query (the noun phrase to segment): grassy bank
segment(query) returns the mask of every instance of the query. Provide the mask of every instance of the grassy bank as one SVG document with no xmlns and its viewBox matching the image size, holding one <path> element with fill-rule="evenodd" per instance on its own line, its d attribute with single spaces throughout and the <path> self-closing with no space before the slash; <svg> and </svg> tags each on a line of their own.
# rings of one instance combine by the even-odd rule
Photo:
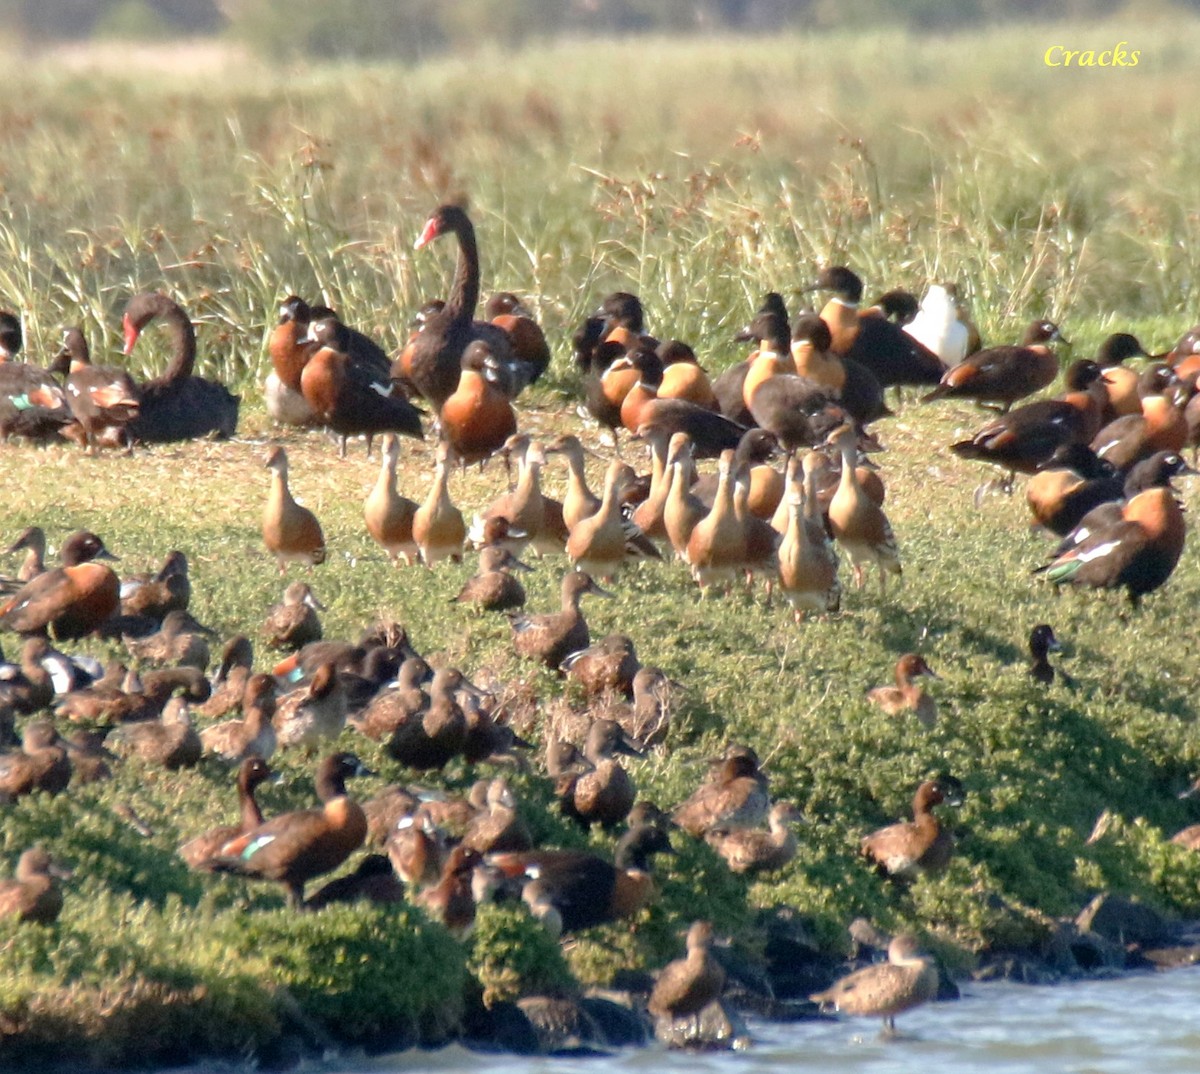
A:
<svg viewBox="0 0 1200 1074">
<path fill-rule="evenodd" d="M 130 573 L 183 548 L 192 564 L 195 615 L 225 635 L 254 630 L 281 587 L 258 536 L 268 426 L 258 395 L 265 333 L 283 293 L 321 294 L 392 346 L 422 298 L 446 291 L 449 251 L 411 254 L 411 241 L 432 204 L 466 193 L 481 236 L 486 286 L 530 294 L 557 354 L 547 385 L 533 392 L 521 424 L 540 435 L 576 427 L 565 336 L 606 290 L 640 291 L 654 331 L 694 341 L 705 363 L 718 368 L 738 354 L 730 339 L 765 290 L 801 287 L 823 259 L 857 265 L 873 290 L 957 277 L 988 339 L 1008 338 L 1035 315 L 1056 318 L 1081 354 L 1117 327 L 1162 350 L 1195 319 L 1198 120 L 1177 72 L 1200 27 L 1138 27 L 1144 62 L 1135 72 L 1051 72 L 1040 60 L 1050 42 L 1134 36 L 1120 24 L 921 41 L 896 35 L 654 45 L 568 44 L 513 58 L 487 53 L 417 69 L 262 70 L 215 55 L 191 70 L 184 52 L 170 73 L 37 61 L 1 91 L 0 297 L 23 313 L 35 359 L 56 346 L 59 324 L 82 322 L 98 355 L 116 348 L 120 306 L 134 290 L 171 289 L 200 322 L 201 366 L 244 391 L 242 438 L 90 460 L 67 448 L 4 447 L 0 476 L 6 533 L 37 521 L 57 540 L 83 524 L 101 533 Z M 746 885 L 704 847 L 677 837 L 678 859 L 662 865 L 663 898 L 630 928 L 603 928 L 567 953 L 578 978 L 598 982 L 626 963 L 656 966 L 679 952 L 678 929 L 700 912 L 754 946 L 753 910 L 784 902 L 800 908 L 821 943 L 837 946 L 852 916 L 916 928 L 963 963 L 998 946 L 1040 948 L 1053 916 L 1074 913 L 1097 890 L 1119 889 L 1180 917 L 1200 913 L 1200 861 L 1164 841 L 1194 815 L 1174 795 L 1200 763 L 1190 637 L 1200 582 L 1194 546 L 1167 587 L 1131 616 L 1116 596 L 1054 593 L 1028 575 L 1047 548 L 1028 528 L 1020 497 L 970 506 L 981 472 L 951 457 L 944 446 L 982 420 L 967 406 L 909 407 L 880 427 L 890 516 L 904 557 L 905 583 L 881 606 L 873 590 L 847 593 L 843 615 L 796 628 L 785 611 L 740 597 L 703 604 L 682 566 L 649 564 L 620 581 L 616 599 L 587 608 L 594 635 L 618 629 L 687 689 L 665 750 L 630 765 L 640 789 L 665 806 L 685 798 L 707 758 L 730 738 L 750 741 L 768 761 L 774 795 L 796 800 L 810 817 L 797 860 L 777 878 Z M 80 1052 L 99 1062 L 174 1062 L 180 1050 L 234 1056 L 268 1049 L 285 1032 L 371 1043 L 386 1023 L 411 1039 L 445 1036 L 466 992 L 502 996 L 563 981 L 550 951 L 513 971 L 526 920 L 491 919 L 471 957 L 416 912 L 339 911 L 292 921 L 274 890 L 188 874 L 172 854 L 181 839 L 234 813 L 229 774 L 213 764 L 170 776 L 128 763 L 111 785 L 7 809 L 0 844 L 6 863 L 39 838 L 77 869 L 60 925 L 44 933 L 6 926 L 0 934 L 1 1004 L 12 1049 L 68 1026 Z M 542 698 L 523 725 L 539 741 L 564 687 L 515 660 L 504 619 L 481 619 L 448 602 L 471 568 L 393 571 L 362 531 L 361 503 L 377 471 L 357 450 L 343 463 L 320 435 L 287 435 L 294 490 L 323 520 L 331 558 L 313 577 L 329 637 L 355 636 L 377 614 L 398 618 L 419 650 L 510 691 Z M 967 784 L 961 850 L 948 873 L 901 893 L 880 883 L 856 857 L 859 837 L 904 813 L 916 782 L 945 768 Z M 897 654 L 918 647 L 945 680 L 935 687 L 942 718 L 931 733 L 868 708 L 862 691 L 889 678 Z M 1074 687 L 1035 688 L 1022 668 L 1025 635 L 1042 620 L 1066 641 Z M 545 780 L 517 777 L 530 824 L 554 843 L 584 841 L 549 810 Z M 262 794 L 268 814 L 310 801 L 312 779 L 303 761 L 283 757 L 284 782 Z M 503 485 L 494 469 L 454 479 L 453 496 L 466 508 L 482 507 Z M 405 446 L 400 488 L 419 498 L 432 467 L 429 445 Z M 371 744 L 347 734 L 344 743 L 380 772 L 359 794 L 408 775 Z M 140 1025 L 157 1010 L 161 1051 L 130 1054 L 114 1025 Z M 556 605 L 561 563 L 545 562 L 527 583 L 534 610 Z M 127 801 L 155 832 L 142 840 L 112 810 Z M 158 368 L 165 353 L 150 331 L 134 364 Z M 1102 840 L 1085 841 L 1104 809 L 1119 818 Z M 452 765 L 446 785 L 465 788 L 476 773 Z"/>
</svg>

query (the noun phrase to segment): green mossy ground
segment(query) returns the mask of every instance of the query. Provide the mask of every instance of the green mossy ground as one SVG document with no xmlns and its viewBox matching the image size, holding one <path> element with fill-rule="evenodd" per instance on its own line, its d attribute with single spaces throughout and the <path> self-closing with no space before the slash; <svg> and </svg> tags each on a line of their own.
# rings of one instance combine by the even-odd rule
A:
<svg viewBox="0 0 1200 1074">
<path fill-rule="evenodd" d="M 172 547 L 189 554 L 196 615 L 224 635 L 254 630 L 283 587 L 259 541 L 266 440 L 288 444 L 294 490 L 323 520 L 331 559 L 313 574 L 328 637 L 352 637 L 379 614 L 402 621 L 421 652 L 543 704 L 525 711 L 523 728 L 536 740 L 563 685 L 512 656 L 506 623 L 448 603 L 472 566 L 393 571 L 362 530 L 361 503 L 377 472 L 357 446 L 343 462 L 321 435 L 275 434 L 261 411 L 262 341 L 284 293 L 321 294 L 393 347 L 420 301 L 447 288 L 451 251 L 409 251 L 425 213 L 450 194 L 468 193 L 483 249 L 485 291 L 504 286 L 532 296 L 556 352 L 551 373 L 523 402 L 522 426 L 540 436 L 578 427 L 567 336 L 607 290 L 641 292 L 655 331 L 694 341 L 705 365 L 718 370 L 739 355 L 730 339 L 766 290 L 802 287 L 819 261 L 844 260 L 864 272 L 869 291 L 958 277 L 988 340 L 1013 339 L 1025 321 L 1050 314 L 1085 355 L 1111 330 L 1130 329 L 1161 351 L 1196 319 L 1198 134 L 1194 103 L 1176 78 L 1197 27 L 1146 28 L 1145 62 L 1133 78 L 1064 78 L 1037 67 L 1046 33 L 1015 31 L 976 40 L 854 39 L 856 54 L 889 70 L 888 93 L 873 95 L 829 39 L 771 42 L 768 64 L 760 42 L 670 43 L 638 94 L 658 106 L 629 113 L 621 46 L 556 46 L 528 56 L 518 79 L 508 58 L 485 56 L 420 68 L 134 76 L 37 64 L 0 91 L 0 121 L 9 137 L 0 200 L 0 302 L 23 313 L 33 358 L 49 354 L 61 323 L 83 323 L 98 358 L 113 362 L 121 304 L 144 287 L 171 289 L 199 321 L 202 372 L 222 376 L 244 393 L 241 439 L 88 459 L 73 449 L 5 446 L 0 461 L 4 533 L 38 522 L 56 543 L 80 525 L 100 532 L 128 572 L 153 568 Z M 48 930 L 0 926 L 0 1066 L 31 1060 L 56 1040 L 89 1065 L 164 1065 L 196 1055 L 283 1057 L 291 1043 L 377 1045 L 450 1036 L 466 1003 L 607 980 L 616 968 L 660 965 L 681 952 L 681 929 L 700 915 L 755 952 L 757 907 L 796 906 L 821 944 L 839 950 L 853 916 L 917 930 L 961 965 L 998 948 L 1038 952 L 1052 922 L 1106 889 L 1134 895 L 1172 917 L 1200 914 L 1200 860 L 1165 841 L 1196 814 L 1175 795 L 1200 766 L 1193 636 L 1200 577 L 1193 537 L 1171 582 L 1133 614 L 1117 594 L 1055 593 L 1031 574 L 1048 544 L 1030 531 L 1021 495 L 970 504 L 985 471 L 952 458 L 945 446 L 985 420 L 969 406 L 908 404 L 879 427 L 890 514 L 906 576 L 882 604 L 874 587 L 846 593 L 842 615 L 796 627 L 785 609 L 742 595 L 702 602 L 682 566 L 639 566 L 586 610 L 594 633 L 629 632 L 641 657 L 686 685 L 665 747 L 629 767 L 643 794 L 668 807 L 688 796 L 727 740 L 749 741 L 766 760 L 774 795 L 795 800 L 810 818 L 796 860 L 776 877 L 734 878 L 707 847 L 676 835 L 677 857 L 659 861 L 660 900 L 630 923 L 596 929 L 561 953 L 520 909 L 487 910 L 466 947 L 412 910 L 339 909 L 294 919 L 273 887 L 189 874 L 173 853 L 184 838 L 235 815 L 230 773 L 212 762 L 174 775 L 127 763 L 111 784 L 6 806 L 0 824 L 3 865 L 39 839 L 76 870 L 60 922 Z M 862 834 L 905 815 L 916 783 L 946 769 L 966 784 L 959 852 L 948 873 L 901 890 L 879 882 L 856 855 Z M 879 714 L 862 697 L 914 648 L 941 674 L 935 730 Z M 528 822 L 548 843 L 612 849 L 612 838 L 573 830 L 552 809 L 545 780 L 513 776 Z M 1024 638 L 1042 620 L 1064 640 L 1074 687 L 1037 688 L 1025 674 Z M 311 765 L 287 756 L 261 798 L 269 814 L 312 802 Z M 495 468 L 454 477 L 452 494 L 468 510 L 487 504 L 504 481 Z M 409 774 L 349 731 L 343 741 L 380 773 L 354 788 L 362 796 Z M 429 446 L 405 443 L 400 488 L 419 498 L 432 468 Z M 546 561 L 526 581 L 533 610 L 556 607 L 561 564 Z M 150 330 L 131 368 L 159 369 L 165 351 Z M 463 790 L 479 772 L 453 763 L 436 784 Z M 128 802 L 155 832 L 142 839 L 112 809 Z M 1114 818 L 1103 838 L 1087 840 L 1105 810 Z"/>
</svg>

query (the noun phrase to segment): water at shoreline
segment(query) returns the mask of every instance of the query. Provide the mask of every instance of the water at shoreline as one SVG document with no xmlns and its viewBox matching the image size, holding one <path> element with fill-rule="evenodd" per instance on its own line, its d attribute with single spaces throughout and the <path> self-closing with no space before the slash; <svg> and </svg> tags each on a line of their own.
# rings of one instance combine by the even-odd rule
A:
<svg viewBox="0 0 1200 1074">
<path fill-rule="evenodd" d="M 953 1069 L 956 1074 L 1028 1074 L 1031 1070 L 1070 1074 L 1195 1074 L 1200 1048 L 1200 966 L 1168 972 L 1039 987 L 1004 984 L 964 984 L 962 1001 L 925 1007 L 899 1019 L 904 1040 L 881 1041 L 876 1022 L 849 1020 L 787 1024 L 751 1023 L 755 1046 L 746 1052 L 696 1055 L 653 1048 L 629 1050 L 605 1058 L 538 1058 L 480 1055 L 456 1046 L 433 1052 L 416 1051 L 303 1065 L 304 1074 L 539 1074 L 685 1074 L 773 1074 L 784 1071 L 853 1071 L 868 1074 L 911 1074 L 915 1070 Z M 198 1066 L 172 1074 L 213 1074 L 231 1071 L 229 1066 Z"/>
</svg>

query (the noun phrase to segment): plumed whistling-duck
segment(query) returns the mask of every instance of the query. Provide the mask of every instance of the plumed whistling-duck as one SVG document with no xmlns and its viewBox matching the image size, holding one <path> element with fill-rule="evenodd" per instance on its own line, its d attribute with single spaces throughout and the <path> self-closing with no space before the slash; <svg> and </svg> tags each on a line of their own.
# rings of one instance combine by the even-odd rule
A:
<svg viewBox="0 0 1200 1074">
<path fill-rule="evenodd" d="M 423 563 L 429 568 L 444 558 L 460 563 L 466 538 L 466 526 L 461 512 L 450 499 L 448 485 L 454 450 L 443 440 L 438 443 L 434 479 L 426 498 L 413 514 L 413 539 L 419 549 Z"/>
<path fill-rule="evenodd" d="M 847 423 L 830 435 L 830 443 L 841 453 L 842 461 L 841 479 L 829 507 L 829 525 L 834 538 L 846 551 L 854 570 L 856 581 L 861 587 L 864 564 L 875 563 L 879 575 L 881 596 L 886 594 L 886 574 L 902 574 L 898 550 L 890 524 L 882 509 L 864 491 L 857 474 L 857 437 L 852 426 Z"/>
<path fill-rule="evenodd" d="M 795 621 L 799 623 L 806 612 L 814 612 L 820 616 L 840 608 L 841 587 L 838 578 L 838 558 L 826 532 L 816 493 L 817 454 L 810 451 L 803 459 L 804 489 L 788 494 L 788 524 L 778 551 L 780 588 L 792 608 Z"/>
<path fill-rule="evenodd" d="M 406 565 L 412 565 L 419 558 L 419 550 L 413 535 L 413 522 L 418 504 L 398 493 L 396 479 L 396 473 L 400 451 L 399 438 L 392 434 L 386 434 L 383 440 L 381 469 L 376 482 L 364 503 L 364 519 L 368 533 L 388 554 L 393 564 L 398 566 L 402 559 Z"/>
<path fill-rule="evenodd" d="M 288 482 L 288 462 L 286 452 L 282 447 L 275 447 L 269 455 L 265 467 L 272 471 L 270 488 L 262 519 L 263 540 L 269 552 L 275 555 L 282 575 L 289 561 L 305 563 L 311 566 L 323 563 L 326 557 L 326 548 L 321 526 L 313 512 L 297 503 L 291 494 Z"/>
</svg>

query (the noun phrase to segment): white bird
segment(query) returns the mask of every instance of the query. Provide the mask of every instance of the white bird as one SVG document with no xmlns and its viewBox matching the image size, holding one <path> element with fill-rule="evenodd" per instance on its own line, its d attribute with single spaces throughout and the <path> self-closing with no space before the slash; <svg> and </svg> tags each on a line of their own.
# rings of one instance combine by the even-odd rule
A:
<svg viewBox="0 0 1200 1074">
<path fill-rule="evenodd" d="M 934 353 L 949 366 L 957 365 L 966 357 L 969 337 L 968 328 L 959 318 L 958 305 L 951 286 L 932 283 L 920 304 L 919 312 L 909 324 L 903 326 L 904 330 Z"/>
</svg>

